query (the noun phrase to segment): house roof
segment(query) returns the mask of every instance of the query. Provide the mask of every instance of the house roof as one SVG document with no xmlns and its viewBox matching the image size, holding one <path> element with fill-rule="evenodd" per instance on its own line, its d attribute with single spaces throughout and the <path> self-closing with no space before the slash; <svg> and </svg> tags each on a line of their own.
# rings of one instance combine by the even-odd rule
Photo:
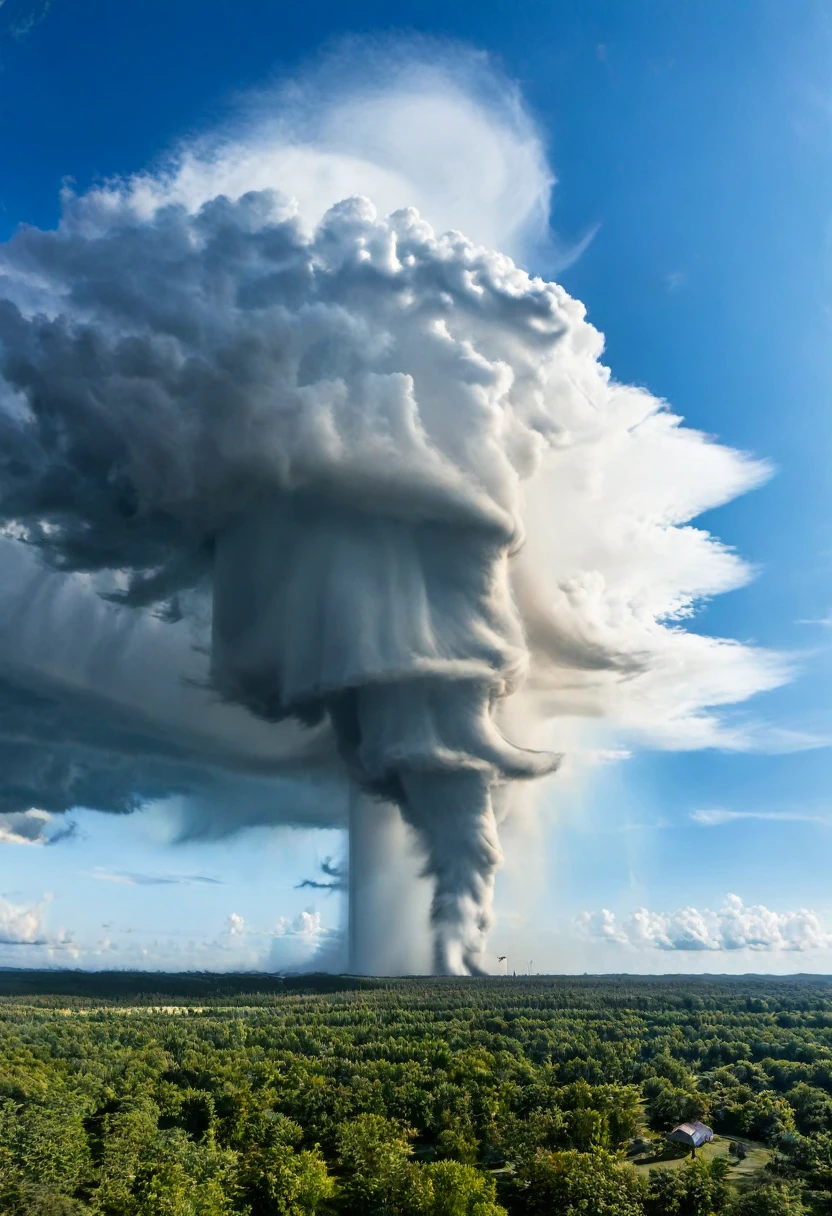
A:
<svg viewBox="0 0 832 1216">
<path fill-rule="evenodd" d="M 697 1147 L 704 1143 L 713 1139 L 713 1130 L 699 1120 L 677 1125 L 669 1135 L 670 1139 Z"/>
</svg>

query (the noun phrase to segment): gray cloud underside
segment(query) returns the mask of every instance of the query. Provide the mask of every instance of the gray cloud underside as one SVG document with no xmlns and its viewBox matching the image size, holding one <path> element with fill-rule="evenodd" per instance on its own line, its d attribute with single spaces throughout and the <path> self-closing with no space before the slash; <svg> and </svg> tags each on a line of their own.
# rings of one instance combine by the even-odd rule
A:
<svg viewBox="0 0 832 1216">
<path fill-rule="evenodd" d="M 78 807 L 126 813 L 149 801 L 175 798 L 183 835 L 224 834 L 243 826 L 277 822 L 328 826 L 345 820 L 344 796 L 339 786 L 332 745 L 325 730 L 307 731 L 288 725 L 280 730 L 292 743 L 288 747 L 244 713 L 224 705 L 209 691 L 205 656 L 184 635 L 172 638 L 170 629 L 101 602 L 92 587 L 69 576 L 44 571 L 32 555 L 7 542 L 0 542 L 0 570 L 5 574 L 0 593 L 0 815 L 17 815 L 16 828 L 33 839 L 43 830 L 43 821 L 20 818 L 32 808 L 55 813 Z"/>
</svg>

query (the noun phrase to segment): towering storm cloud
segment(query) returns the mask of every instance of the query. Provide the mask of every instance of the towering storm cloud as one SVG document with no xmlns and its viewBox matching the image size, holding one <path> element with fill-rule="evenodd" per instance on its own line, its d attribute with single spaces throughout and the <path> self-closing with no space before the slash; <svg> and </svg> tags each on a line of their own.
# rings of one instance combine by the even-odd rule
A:
<svg viewBox="0 0 832 1216">
<path fill-rule="evenodd" d="M 37 801 L 51 809 L 80 802 L 120 810 L 158 791 L 191 791 L 217 780 L 202 805 L 215 805 L 230 776 L 300 790 L 337 823 L 345 814 L 332 789 L 343 783 L 398 806 L 420 843 L 433 886 L 434 967 L 451 973 L 479 971 L 500 853 L 498 830 L 517 783 L 555 771 L 570 720 L 593 716 L 661 746 L 745 745 L 743 727 L 721 721 L 713 710 L 780 682 L 786 671 L 777 658 L 681 629 L 698 599 L 741 584 L 748 572 L 736 556 L 688 521 L 763 479 L 766 468 L 686 427 L 648 392 L 618 384 L 601 360 L 603 340 L 568 293 L 489 246 L 503 237 L 517 256 L 532 255 L 551 181 L 539 143 L 516 98 L 500 92 L 481 63 L 458 58 L 419 74 L 403 59 L 363 93 L 349 76 L 341 94 L 316 78 L 283 97 L 277 119 L 252 119 L 246 133 L 185 150 L 165 170 L 67 199 L 57 230 L 21 229 L 0 252 L 0 511 L 11 551 L 27 542 L 69 579 L 101 635 L 117 640 L 126 616 L 145 615 L 136 654 L 166 653 L 164 687 L 185 676 L 175 727 L 164 697 L 112 641 L 111 687 L 82 660 L 69 680 L 64 656 L 53 663 L 12 641 L 5 661 L 12 693 L 63 706 L 88 765 L 80 789 Z M 120 703 L 106 743 L 68 707 L 67 697 L 95 719 L 103 703 Z M 52 590 L 47 596 L 50 637 L 80 636 Z M 453 159 L 454 141 L 481 159 L 461 169 Z M 275 817 L 314 823 L 328 815 L 286 810 Z M 451 227 L 461 213 L 472 217 L 474 239 Z M 189 643 L 203 637 L 205 665 Z M 436 156 L 448 181 L 436 188 Z M 93 590 L 109 603 L 92 609 Z"/>
</svg>

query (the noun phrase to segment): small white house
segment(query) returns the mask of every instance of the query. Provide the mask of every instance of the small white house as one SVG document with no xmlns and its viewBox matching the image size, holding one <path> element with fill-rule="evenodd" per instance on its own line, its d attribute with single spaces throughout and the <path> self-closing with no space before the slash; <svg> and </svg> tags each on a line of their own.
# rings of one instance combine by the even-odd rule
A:
<svg viewBox="0 0 832 1216">
<path fill-rule="evenodd" d="M 712 1140 L 714 1136 L 712 1129 L 699 1121 L 681 1123 L 669 1133 L 668 1139 L 685 1145 L 693 1150 Z"/>
</svg>

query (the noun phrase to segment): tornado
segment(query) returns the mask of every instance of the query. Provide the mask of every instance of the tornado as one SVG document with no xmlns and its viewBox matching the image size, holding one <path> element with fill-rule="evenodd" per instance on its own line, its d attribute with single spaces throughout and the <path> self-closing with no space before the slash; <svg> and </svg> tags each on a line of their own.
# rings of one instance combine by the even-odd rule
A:
<svg viewBox="0 0 832 1216">
<path fill-rule="evenodd" d="M 445 974 L 479 974 L 486 935 L 491 925 L 494 878 L 501 859 L 492 795 L 501 783 L 540 776 L 556 768 L 557 757 L 519 748 L 501 735 L 494 710 L 522 678 L 525 655 L 522 628 L 505 581 L 510 540 L 490 526 L 409 517 L 410 503 L 391 494 L 382 516 L 334 499 L 297 493 L 254 505 L 217 536 L 213 583 L 212 681 L 220 693 L 262 717 L 277 719 L 294 715 L 311 724 L 327 716 L 355 790 L 378 800 L 380 824 L 384 802 L 396 804 L 423 849 L 432 883 L 433 970 Z"/>
<path fill-rule="evenodd" d="M 347 972 L 356 975 L 421 975 L 429 973 L 432 967 L 429 921 L 430 889 L 423 870 L 424 859 L 411 829 L 405 824 L 398 806 L 353 789 L 349 817 Z"/>
<path fill-rule="evenodd" d="M 719 710 L 789 678 L 780 657 L 683 628 L 698 603 L 750 577 L 739 556 L 690 521 L 766 479 L 768 466 L 691 429 L 645 389 L 619 383 L 603 361 L 603 340 L 578 299 L 494 246 L 505 236 L 515 255 L 552 184 L 540 141 L 504 87 L 470 93 L 422 65 L 363 110 L 322 106 L 313 123 L 182 154 L 178 167 L 66 197 L 56 229 L 23 228 L 0 248 L 0 548 L 27 546 L 65 591 L 29 597 L 24 579 L 0 596 L 6 628 L 0 653 L 0 756 L 25 756 L 21 807 L 131 809 L 167 791 L 192 802 L 190 824 L 350 825 L 350 966 L 355 972 L 481 974 L 501 858 L 500 829 L 518 794 L 555 773 L 579 723 L 599 723 L 615 743 L 687 748 L 749 745 L 736 716 L 726 726 Z M 409 114 L 424 87 L 441 90 L 426 111 L 469 134 L 447 166 L 455 188 L 431 207 L 429 138 L 413 150 L 419 181 L 408 175 L 396 114 Z M 84 620 L 103 636 L 95 663 L 82 663 Z M 380 126 L 364 148 L 341 149 L 370 115 Z M 475 157 L 491 166 L 479 197 Z M 34 636 L 38 619 L 51 635 L 46 648 Z M 381 150 L 396 172 L 367 159 Z M 462 212 L 474 235 L 451 226 Z"/>
</svg>

